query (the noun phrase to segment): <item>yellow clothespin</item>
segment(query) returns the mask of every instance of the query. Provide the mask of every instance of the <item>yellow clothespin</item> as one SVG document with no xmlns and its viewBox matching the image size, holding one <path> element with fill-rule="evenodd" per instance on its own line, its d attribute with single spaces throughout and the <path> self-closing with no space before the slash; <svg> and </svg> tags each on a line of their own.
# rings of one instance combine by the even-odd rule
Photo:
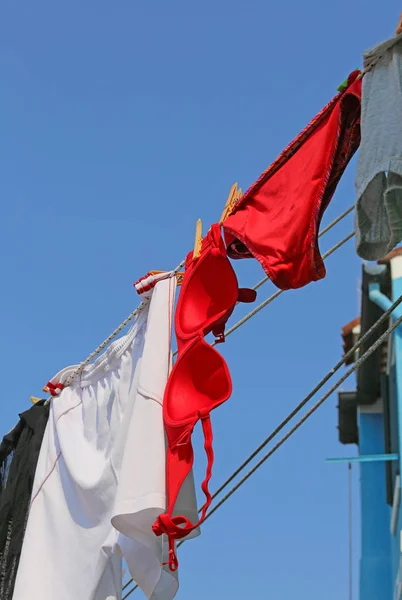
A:
<svg viewBox="0 0 402 600">
<path fill-rule="evenodd" d="M 220 220 L 221 225 L 224 222 L 231 212 L 235 204 L 242 195 L 242 190 L 237 188 L 237 183 L 234 183 L 231 188 L 222 213 Z"/>
<path fill-rule="evenodd" d="M 395 34 L 398 35 L 402 33 L 402 13 L 401 13 L 397 26 Z"/>
<path fill-rule="evenodd" d="M 235 204 L 240 198 L 242 195 L 242 190 L 239 188 L 237 188 L 237 183 L 234 183 L 231 188 L 222 213 L 219 223 L 222 224 L 224 220 L 228 217 L 232 210 Z M 199 257 L 201 253 L 202 233 L 202 223 L 201 219 L 198 219 L 196 225 L 195 241 L 194 243 L 193 260 Z"/>
<path fill-rule="evenodd" d="M 196 229 L 194 247 L 193 256 L 193 260 L 199 257 L 201 253 L 202 233 L 202 223 L 201 219 L 198 219 L 196 223 Z"/>
<path fill-rule="evenodd" d="M 41 400 L 41 399 L 37 397 L 31 396 L 30 399 L 31 403 L 35 405 L 36 404 Z"/>
</svg>

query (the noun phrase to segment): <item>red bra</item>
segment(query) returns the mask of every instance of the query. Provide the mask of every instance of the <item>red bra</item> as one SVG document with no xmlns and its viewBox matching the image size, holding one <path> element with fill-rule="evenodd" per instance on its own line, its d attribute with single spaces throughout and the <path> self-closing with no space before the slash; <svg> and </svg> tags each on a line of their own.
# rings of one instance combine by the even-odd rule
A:
<svg viewBox="0 0 402 600">
<path fill-rule="evenodd" d="M 257 293 L 250 289 L 239 289 L 235 273 L 227 257 L 219 224 L 214 224 L 203 240 L 200 257 L 193 260 L 193 253 L 188 253 L 184 278 L 175 316 L 175 329 L 178 345 L 178 357 L 168 380 L 164 396 L 164 423 L 168 441 L 166 471 L 167 498 L 168 502 L 167 512 L 159 516 L 153 526 L 153 531 L 158 536 L 166 533 L 169 539 L 169 567 L 173 572 L 177 569 L 178 563 L 174 547 L 174 541 L 185 537 L 202 523 L 212 499 L 208 488 L 214 458 L 212 444 L 213 437 L 210 416 L 210 412 L 229 398 L 232 390 L 231 378 L 226 362 L 216 349 L 203 339 L 210 331 L 215 335 L 217 343 L 223 342 L 225 325 L 237 302 L 254 302 Z M 200 419 L 204 435 L 207 460 L 206 478 L 201 486 L 206 498 L 200 519 L 194 524 L 184 516 L 172 516 L 179 491 L 193 464 L 194 456 L 191 438 L 194 427 Z"/>
</svg>

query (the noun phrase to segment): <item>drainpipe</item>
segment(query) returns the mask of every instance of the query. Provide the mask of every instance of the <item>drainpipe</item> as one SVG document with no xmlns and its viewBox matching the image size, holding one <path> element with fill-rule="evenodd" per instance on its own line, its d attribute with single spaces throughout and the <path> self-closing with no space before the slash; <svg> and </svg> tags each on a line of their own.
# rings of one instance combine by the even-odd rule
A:
<svg viewBox="0 0 402 600">
<path fill-rule="evenodd" d="M 380 290 L 380 283 L 374 282 L 369 284 L 369 299 L 385 312 L 392 306 L 393 302 L 384 294 Z M 393 319 L 396 320 L 402 316 L 402 311 L 401 304 L 395 308 L 391 314 Z M 393 283 L 393 292 L 394 290 L 394 281 Z M 395 294 L 392 295 L 395 296 Z"/>
<path fill-rule="evenodd" d="M 376 282 L 369 283 L 369 299 L 384 311 L 388 310 L 396 299 L 402 294 L 402 256 L 397 256 L 391 260 L 390 263 L 392 283 L 392 301 L 380 291 L 380 284 Z M 398 434 L 400 454 L 399 461 L 399 472 L 402 473 L 402 462 L 401 458 L 402 442 L 402 336 L 401 325 L 392 333 L 395 355 L 396 383 L 398 414 Z M 394 321 L 402 316 L 402 306 L 398 305 L 391 314 Z"/>
<path fill-rule="evenodd" d="M 395 600 L 402 600 L 402 559 L 401 549 L 402 517 L 400 507 L 401 489 L 400 477 L 396 476 L 395 487 L 399 488 L 394 490 L 393 520 L 391 524 L 392 571 L 393 587 Z M 399 474 L 402 474 L 402 461 L 401 457 L 402 451 L 402 328 L 400 325 L 393 333 L 390 342 L 390 350 L 393 357 L 395 373 L 395 390 L 397 410 L 399 453 Z M 390 308 L 393 302 L 402 295 L 402 253 L 397 250 L 389 256 L 390 271 L 392 283 L 392 301 L 380 291 L 380 285 L 374 282 L 369 285 L 369 299 L 384 311 Z M 400 304 L 392 313 L 392 320 L 397 319 L 402 316 L 402 308 Z"/>
</svg>

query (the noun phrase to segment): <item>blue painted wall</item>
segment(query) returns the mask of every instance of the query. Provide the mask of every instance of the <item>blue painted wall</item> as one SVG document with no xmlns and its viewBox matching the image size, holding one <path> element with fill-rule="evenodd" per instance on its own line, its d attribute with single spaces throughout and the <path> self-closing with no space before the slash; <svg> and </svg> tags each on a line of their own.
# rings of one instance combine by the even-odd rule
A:
<svg viewBox="0 0 402 600">
<path fill-rule="evenodd" d="M 360 582 L 360 600 L 393 600 L 393 583 L 391 561 L 391 543 L 390 528 L 391 508 L 386 503 L 386 484 L 384 462 L 374 462 L 372 463 L 361 463 L 361 518 L 362 526 L 361 549 Z M 359 413 L 359 450 L 361 455 L 378 454 L 384 453 L 384 422 L 382 414 L 372 413 Z"/>
<path fill-rule="evenodd" d="M 397 427 L 398 433 L 398 437 L 396 441 L 394 429 L 391 433 L 391 439 L 395 445 L 398 444 L 399 456 L 398 472 L 402 473 L 402 456 L 400 451 L 402 447 L 402 335 L 401 326 L 399 326 L 392 335 L 390 365 L 390 388 L 389 392 L 390 396 L 390 407 L 393 412 L 390 416 L 391 422 L 391 427 Z M 400 539 L 402 528 L 402 514 L 400 503 L 399 504 L 398 525 L 396 531 L 396 535 L 391 537 L 393 594 L 391 598 L 398 600 L 402 599 L 401 543 Z M 394 301 L 402 295 L 402 277 L 395 276 L 400 269 L 400 266 L 394 270 L 391 266 L 392 282 L 392 301 Z M 400 317 L 402 313 L 401 305 L 393 312 L 394 319 Z M 400 261 L 400 257 L 397 257 L 396 264 Z M 391 265 L 396 263 L 392 261 Z"/>
</svg>

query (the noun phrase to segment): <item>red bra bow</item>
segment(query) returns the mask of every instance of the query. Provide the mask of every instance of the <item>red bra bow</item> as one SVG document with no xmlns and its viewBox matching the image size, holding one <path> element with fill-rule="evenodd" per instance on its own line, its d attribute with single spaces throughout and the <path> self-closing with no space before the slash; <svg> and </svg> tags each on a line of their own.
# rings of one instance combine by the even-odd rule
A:
<svg viewBox="0 0 402 600">
<path fill-rule="evenodd" d="M 203 240 L 200 257 L 193 260 L 193 253 L 188 253 L 184 278 L 175 316 L 175 329 L 178 345 L 178 357 L 168 380 L 164 396 L 164 423 L 168 441 L 166 471 L 167 499 L 168 503 L 167 512 L 159 516 L 153 526 L 154 533 L 158 536 L 165 534 L 169 537 L 169 567 L 173 572 L 177 569 L 178 563 L 174 547 L 174 541 L 185 537 L 202 523 L 212 500 L 208 487 L 214 459 L 212 444 L 213 439 L 210 412 L 229 398 L 232 390 L 231 377 L 225 360 L 204 338 L 210 331 L 214 334 L 217 342 L 223 342 L 225 325 L 237 302 L 254 302 L 257 293 L 250 289 L 239 289 L 235 273 L 227 257 L 219 224 L 214 224 Z M 205 449 L 208 461 L 205 479 L 201 486 L 206 498 L 199 521 L 194 524 L 185 516 L 172 516 L 180 488 L 192 468 L 194 456 L 191 440 L 192 433 L 197 421 L 201 421 L 205 442 Z"/>
</svg>

